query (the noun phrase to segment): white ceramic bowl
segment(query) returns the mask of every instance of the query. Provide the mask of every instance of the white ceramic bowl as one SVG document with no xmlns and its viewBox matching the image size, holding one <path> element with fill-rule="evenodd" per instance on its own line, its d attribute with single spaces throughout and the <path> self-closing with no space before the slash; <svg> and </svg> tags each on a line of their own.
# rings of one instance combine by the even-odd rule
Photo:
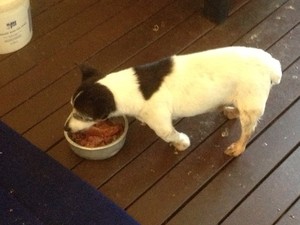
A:
<svg viewBox="0 0 300 225">
<path fill-rule="evenodd" d="M 119 152 L 123 146 L 125 142 L 126 136 L 128 129 L 128 122 L 127 117 L 124 116 L 120 117 L 110 118 L 111 121 L 121 122 L 124 126 L 124 130 L 120 137 L 111 143 L 107 145 L 99 147 L 91 148 L 82 146 L 76 143 L 69 137 L 68 132 L 64 131 L 64 135 L 74 153 L 78 155 L 83 158 L 93 160 L 101 160 L 109 158 L 113 156 Z"/>
</svg>

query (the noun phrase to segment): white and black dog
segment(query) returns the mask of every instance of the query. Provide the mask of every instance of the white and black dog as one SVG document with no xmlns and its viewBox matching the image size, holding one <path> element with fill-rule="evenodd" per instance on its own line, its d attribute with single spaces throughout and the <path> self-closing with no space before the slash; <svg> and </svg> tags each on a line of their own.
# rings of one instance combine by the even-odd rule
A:
<svg viewBox="0 0 300 225">
<path fill-rule="evenodd" d="M 99 120 L 123 114 L 133 116 L 153 129 L 157 135 L 167 142 L 175 146 L 177 150 L 184 150 L 190 146 L 190 140 L 186 134 L 176 131 L 172 124 L 172 119 L 180 117 L 186 117 L 204 113 L 217 109 L 222 108 L 226 116 L 230 119 L 239 117 L 242 131 L 239 140 L 228 147 L 225 153 L 232 156 L 239 156 L 245 149 L 246 145 L 260 118 L 264 112 L 266 102 L 272 85 L 280 83 L 282 74 L 280 62 L 261 49 L 242 47 L 227 47 L 192 54 L 173 56 L 153 63 L 126 69 L 103 76 L 95 69 L 85 66 L 81 67 L 83 76 L 81 85 L 74 94 L 71 100 L 73 110 L 65 125 L 65 130 L 73 132 L 88 128 Z"/>
</svg>

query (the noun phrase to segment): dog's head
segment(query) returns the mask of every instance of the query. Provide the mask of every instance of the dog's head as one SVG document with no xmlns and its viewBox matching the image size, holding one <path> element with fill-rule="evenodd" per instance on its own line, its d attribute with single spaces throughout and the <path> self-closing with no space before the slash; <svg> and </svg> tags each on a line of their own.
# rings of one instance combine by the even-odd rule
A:
<svg viewBox="0 0 300 225">
<path fill-rule="evenodd" d="M 110 114 L 116 110 L 116 106 L 112 92 L 106 86 L 101 84 L 97 81 L 104 77 L 95 69 L 85 65 L 81 65 L 80 68 L 82 75 L 82 82 L 78 89 L 75 92 L 71 99 L 71 105 L 73 106 L 73 110 L 66 122 L 64 130 L 74 132 L 88 128 L 100 120 L 104 120 L 108 118 Z"/>
</svg>

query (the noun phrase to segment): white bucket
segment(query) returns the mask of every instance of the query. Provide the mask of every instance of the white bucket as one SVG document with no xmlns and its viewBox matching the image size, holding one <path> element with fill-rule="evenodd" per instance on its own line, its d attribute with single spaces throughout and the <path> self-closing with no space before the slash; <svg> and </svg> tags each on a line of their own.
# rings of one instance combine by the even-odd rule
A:
<svg viewBox="0 0 300 225">
<path fill-rule="evenodd" d="M 30 4 L 29 0 L 0 0 L 0 54 L 4 54 L 16 51 L 23 47 L 31 40 L 32 34 L 32 26 L 31 19 Z"/>
</svg>

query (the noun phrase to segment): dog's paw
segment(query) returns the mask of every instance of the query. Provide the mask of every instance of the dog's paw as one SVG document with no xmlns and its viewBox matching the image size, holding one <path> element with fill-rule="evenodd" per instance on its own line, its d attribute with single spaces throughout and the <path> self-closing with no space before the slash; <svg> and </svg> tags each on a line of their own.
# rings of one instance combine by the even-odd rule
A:
<svg viewBox="0 0 300 225">
<path fill-rule="evenodd" d="M 236 157 L 243 153 L 245 151 L 245 147 L 242 146 L 237 143 L 234 143 L 232 144 L 226 149 L 224 153 L 230 156 Z"/>
<path fill-rule="evenodd" d="M 185 134 L 183 133 L 179 133 L 179 140 L 175 142 L 172 143 L 172 145 L 177 149 L 175 150 L 182 151 L 183 151 L 187 149 L 190 145 L 190 141 L 189 137 Z"/>
</svg>

